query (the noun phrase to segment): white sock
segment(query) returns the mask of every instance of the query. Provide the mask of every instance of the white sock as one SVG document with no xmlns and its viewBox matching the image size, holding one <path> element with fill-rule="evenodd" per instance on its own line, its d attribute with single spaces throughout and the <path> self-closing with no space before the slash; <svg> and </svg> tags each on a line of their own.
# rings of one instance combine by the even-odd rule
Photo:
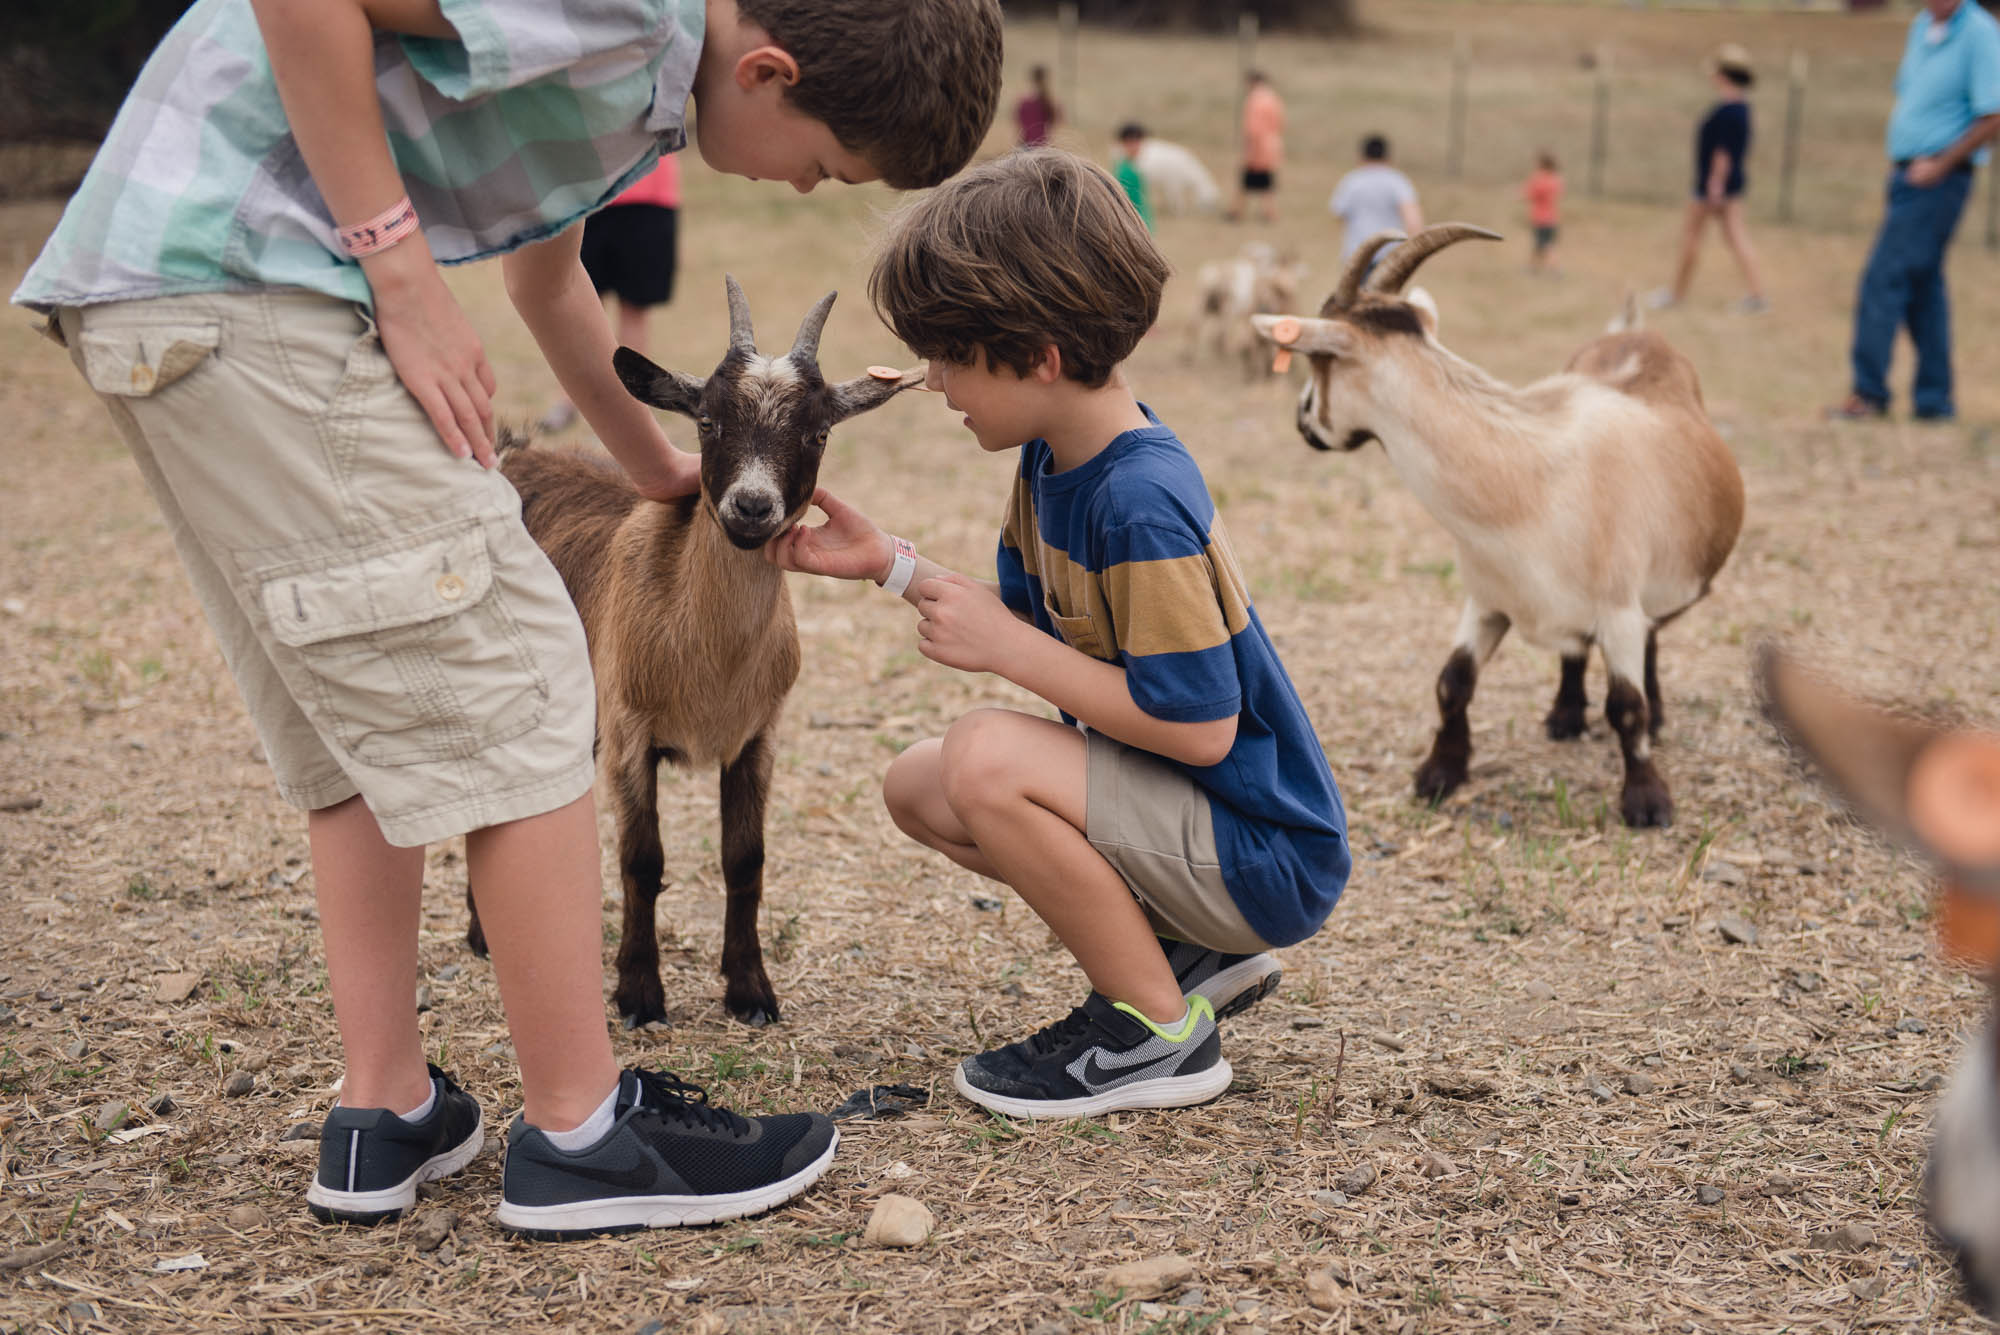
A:
<svg viewBox="0 0 2000 1335">
<path fill-rule="evenodd" d="M 437 1096 L 436 1085 L 433 1080 L 424 1101 L 413 1110 L 399 1114 L 400 1118 L 407 1122 L 419 1122 L 429 1115 L 435 1105 Z"/>
<path fill-rule="evenodd" d="M 543 1133 L 556 1148 L 568 1152 L 574 1152 L 587 1148 L 602 1139 L 612 1127 L 616 1102 L 622 1081 L 622 1075 L 594 1112 L 574 1129 L 558 1132 L 544 1129 Z"/>
</svg>

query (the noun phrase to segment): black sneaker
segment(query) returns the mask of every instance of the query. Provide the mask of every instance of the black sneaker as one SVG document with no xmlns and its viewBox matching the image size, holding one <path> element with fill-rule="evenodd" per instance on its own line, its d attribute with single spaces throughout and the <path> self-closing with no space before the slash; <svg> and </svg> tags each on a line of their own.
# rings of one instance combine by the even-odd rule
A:
<svg viewBox="0 0 2000 1335">
<path fill-rule="evenodd" d="M 1190 943 L 1159 936 L 1159 942 L 1185 996 L 1204 995 L 1214 1008 L 1217 1021 L 1236 1015 L 1276 990 L 1282 978 L 1282 966 L 1271 953 L 1229 954 Z"/>
<path fill-rule="evenodd" d="M 517 1117 L 509 1129 L 502 1202 L 495 1216 L 500 1225 L 542 1240 L 715 1222 L 759 1213 L 798 1196 L 823 1174 L 835 1154 L 839 1136 L 830 1120 L 818 1112 L 746 1118 L 708 1103 L 705 1091 L 670 1074 L 630 1070 L 621 1073 L 613 1126 L 597 1144 L 575 1152 L 558 1149 L 543 1132 Z"/>
<path fill-rule="evenodd" d="M 322 1221 L 373 1224 L 397 1218 L 415 1203 L 417 1185 L 460 1171 L 477 1156 L 484 1144 L 483 1119 L 478 1103 L 435 1065 L 429 1066 L 434 1103 L 426 1117 L 412 1123 L 383 1108 L 359 1109 L 336 1105 L 324 1120 L 320 1137 L 318 1170 L 306 1196 L 311 1212 Z"/>
<path fill-rule="evenodd" d="M 967 1098 L 993 1111 L 1020 1117 L 1086 1117 L 1123 1109 L 1184 1107 L 1202 1103 L 1221 1095 L 1232 1079 L 1231 1067 L 1220 1055 L 1214 1010 L 1200 994 L 1189 999 L 1189 1014 L 1175 1035 L 1124 1003 L 1115 1003 L 1094 991 L 1068 1017 L 1019 1042 L 965 1059 L 955 1074 L 954 1085 Z"/>
</svg>

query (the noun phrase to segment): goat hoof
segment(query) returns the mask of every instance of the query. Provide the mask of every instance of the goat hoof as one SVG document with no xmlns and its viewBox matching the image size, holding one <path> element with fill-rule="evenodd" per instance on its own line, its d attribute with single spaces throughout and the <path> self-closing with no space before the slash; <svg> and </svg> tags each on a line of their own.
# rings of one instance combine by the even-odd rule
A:
<svg viewBox="0 0 2000 1335">
<path fill-rule="evenodd" d="M 486 958 L 489 954 L 487 942 L 480 925 L 476 921 L 468 928 L 465 938 L 466 944 L 471 951 L 481 958 Z"/>
<path fill-rule="evenodd" d="M 731 1008 L 732 1013 L 737 1020 L 751 1027 L 760 1028 L 776 1023 L 780 1017 L 775 1007 L 751 1006 L 746 1008 Z"/>
<path fill-rule="evenodd" d="M 1583 710 L 1553 710 L 1545 717 L 1545 726 L 1548 739 L 1557 741 L 1570 740 L 1583 736 L 1588 728 Z"/>
<path fill-rule="evenodd" d="M 1634 828 L 1667 827 L 1673 822 L 1673 804 L 1670 795 L 1663 785 L 1626 786 L 1621 798 L 1621 812 L 1625 825 Z"/>
<path fill-rule="evenodd" d="M 1415 774 L 1415 794 L 1421 800 L 1434 805 L 1442 801 L 1464 783 L 1467 776 L 1464 767 L 1429 760 Z"/>
<path fill-rule="evenodd" d="M 663 995 L 656 984 L 652 989 L 637 989 L 629 996 L 621 993 L 614 993 L 614 1002 L 619 1012 L 623 1026 L 627 1029 L 636 1029 L 653 1022 L 666 1023 L 668 1019 L 665 1008 Z"/>
</svg>

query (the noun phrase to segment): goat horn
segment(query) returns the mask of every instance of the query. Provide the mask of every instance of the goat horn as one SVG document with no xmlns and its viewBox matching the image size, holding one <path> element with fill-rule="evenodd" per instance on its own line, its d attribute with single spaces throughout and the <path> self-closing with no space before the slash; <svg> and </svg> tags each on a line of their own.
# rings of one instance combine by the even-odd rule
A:
<svg viewBox="0 0 2000 1335">
<path fill-rule="evenodd" d="M 813 365 L 817 363 L 818 346 L 822 331 L 838 292 L 828 292 L 804 317 L 789 355 L 790 360 L 799 365 Z"/>
<path fill-rule="evenodd" d="M 1465 223 L 1443 223 L 1425 229 L 1383 260 L 1364 285 L 1364 290 L 1391 295 L 1398 294 L 1416 269 L 1433 254 L 1450 245 L 1468 239 L 1503 240 L 1499 234 L 1488 229 Z"/>
<path fill-rule="evenodd" d="M 1363 281 L 1375 256 L 1385 247 L 1406 240 L 1405 234 L 1394 231 L 1383 231 L 1371 235 L 1353 252 L 1335 289 L 1323 305 L 1320 313 L 1323 318 L 1351 306 L 1361 290 Z"/>
<path fill-rule="evenodd" d="M 732 348 L 741 348 L 747 351 L 755 351 L 755 338 L 747 299 L 733 275 L 725 274 L 725 280 L 730 320 L 730 343 Z"/>
</svg>

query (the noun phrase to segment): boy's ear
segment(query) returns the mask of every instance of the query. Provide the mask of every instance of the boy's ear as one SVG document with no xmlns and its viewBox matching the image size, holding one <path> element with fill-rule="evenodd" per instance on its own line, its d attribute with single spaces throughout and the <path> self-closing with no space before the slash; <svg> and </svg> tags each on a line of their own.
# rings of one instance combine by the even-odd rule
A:
<svg viewBox="0 0 2000 1335">
<path fill-rule="evenodd" d="M 629 347 L 620 346 L 614 354 L 613 366 L 621 381 L 634 397 L 651 406 L 693 417 L 700 416 L 699 402 L 707 381 L 662 368 Z"/>
<path fill-rule="evenodd" d="M 1040 358 L 1026 378 L 1041 384 L 1056 384 L 1062 377 L 1063 369 L 1061 351 L 1054 343 L 1043 344 Z"/>
<path fill-rule="evenodd" d="M 786 86 L 796 85 L 801 77 L 796 59 L 779 45 L 767 44 L 754 47 L 739 57 L 734 67 L 734 78 L 740 88 L 747 92 L 773 82 Z"/>
<path fill-rule="evenodd" d="M 927 379 L 928 366 L 920 366 L 905 371 L 896 379 L 873 373 L 861 375 L 833 386 L 832 395 L 836 422 L 878 407 L 902 391 L 923 386 Z"/>
</svg>

